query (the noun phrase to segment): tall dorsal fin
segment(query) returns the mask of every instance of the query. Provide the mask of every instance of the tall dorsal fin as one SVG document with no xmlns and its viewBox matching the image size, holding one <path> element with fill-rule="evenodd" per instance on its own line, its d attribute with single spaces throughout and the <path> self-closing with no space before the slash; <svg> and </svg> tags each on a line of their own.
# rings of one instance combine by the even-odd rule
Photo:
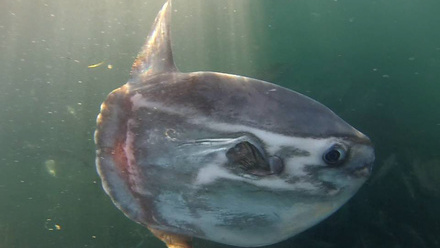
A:
<svg viewBox="0 0 440 248">
<path fill-rule="evenodd" d="M 146 42 L 133 64 L 131 74 L 130 73 L 131 78 L 129 82 L 136 84 L 142 82 L 142 79 L 159 73 L 178 71 L 174 63 L 171 46 L 170 33 L 171 4 L 171 0 L 168 0 L 163 6 L 157 15 L 150 34 L 148 36 Z"/>
</svg>

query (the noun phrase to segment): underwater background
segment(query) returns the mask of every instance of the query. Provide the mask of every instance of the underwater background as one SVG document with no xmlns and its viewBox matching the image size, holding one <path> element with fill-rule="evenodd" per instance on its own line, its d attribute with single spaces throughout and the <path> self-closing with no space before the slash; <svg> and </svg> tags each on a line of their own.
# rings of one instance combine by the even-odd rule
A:
<svg viewBox="0 0 440 248">
<path fill-rule="evenodd" d="M 269 81 L 312 97 L 329 107 L 346 121 L 370 137 L 376 147 L 376 161 L 372 177 L 351 200 L 332 216 L 314 227 L 290 239 L 269 247 L 276 248 L 320 247 L 324 248 L 409 247 L 440 247 L 440 0 L 174 0 L 172 22 L 173 47 L 176 64 L 181 71 L 209 70 L 243 75 Z M 115 207 L 102 189 L 94 164 L 95 149 L 93 137 L 99 106 L 109 92 L 127 82 L 133 60 L 144 42 L 154 19 L 164 0 L 132 0 L 128 1 L 106 0 L 0 0 L 0 248 L 102 247 L 121 248 L 166 247 L 143 227 L 129 220 Z M 229 246 L 196 239 L 193 247 L 219 248 Z"/>
</svg>

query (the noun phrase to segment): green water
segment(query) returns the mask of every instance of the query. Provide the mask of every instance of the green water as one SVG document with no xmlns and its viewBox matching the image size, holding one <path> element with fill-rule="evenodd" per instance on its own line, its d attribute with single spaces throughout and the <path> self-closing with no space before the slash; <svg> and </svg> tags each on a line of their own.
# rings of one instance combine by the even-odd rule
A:
<svg viewBox="0 0 440 248">
<path fill-rule="evenodd" d="M 377 159 L 372 178 L 351 201 L 324 222 L 297 236 L 272 247 L 351 247 L 440 247 L 440 14 L 440 1 L 436 0 L 224 0 L 175 0 L 172 29 L 176 63 L 182 71 L 210 70 L 240 74 L 266 80 L 301 92 L 327 105 L 348 122 L 369 136 L 375 142 Z M 25 247 L 107 247 L 112 248 L 165 247 L 145 229 L 129 220 L 115 208 L 101 188 L 94 166 L 93 131 L 99 106 L 109 92 L 127 81 L 132 61 L 141 46 L 163 1 L 151 0 L 116 1 L 20 0 L 0 0 L 0 248 Z M 194 247 L 228 247 L 206 241 L 195 240 Z M 87 68 L 102 61 L 100 66 Z"/>
</svg>

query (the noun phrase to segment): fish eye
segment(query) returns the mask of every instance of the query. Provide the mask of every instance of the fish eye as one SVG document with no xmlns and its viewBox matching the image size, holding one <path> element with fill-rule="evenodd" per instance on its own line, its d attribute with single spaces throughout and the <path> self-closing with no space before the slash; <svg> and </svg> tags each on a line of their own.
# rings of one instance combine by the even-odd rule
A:
<svg viewBox="0 0 440 248">
<path fill-rule="evenodd" d="M 342 164 L 345 160 L 347 156 L 347 151 L 342 145 L 338 144 L 333 144 L 323 155 L 323 159 L 325 163 L 331 166 L 337 166 Z"/>
</svg>

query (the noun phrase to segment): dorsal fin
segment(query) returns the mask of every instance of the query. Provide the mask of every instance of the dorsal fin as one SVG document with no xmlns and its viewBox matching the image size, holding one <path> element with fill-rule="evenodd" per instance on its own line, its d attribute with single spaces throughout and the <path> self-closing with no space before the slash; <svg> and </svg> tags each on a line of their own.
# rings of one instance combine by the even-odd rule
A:
<svg viewBox="0 0 440 248">
<path fill-rule="evenodd" d="M 131 78 L 129 82 L 135 84 L 142 82 L 144 78 L 161 73 L 178 71 L 174 63 L 171 46 L 170 33 L 171 4 L 171 0 L 168 0 L 157 15 L 150 34 L 148 36 L 146 42 L 133 64 L 131 74 L 130 73 Z"/>
</svg>

